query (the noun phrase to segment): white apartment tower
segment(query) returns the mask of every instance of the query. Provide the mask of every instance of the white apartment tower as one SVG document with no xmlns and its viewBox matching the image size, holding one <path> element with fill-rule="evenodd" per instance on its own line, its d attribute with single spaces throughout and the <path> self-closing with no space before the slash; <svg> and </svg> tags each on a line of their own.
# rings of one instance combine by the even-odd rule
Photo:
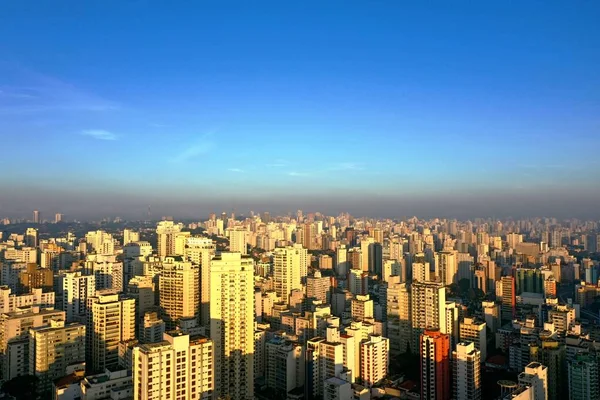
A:
<svg viewBox="0 0 600 400">
<path fill-rule="evenodd" d="M 240 253 L 224 252 L 219 256 L 214 257 L 211 264 L 211 295 L 210 310 L 211 320 L 210 329 L 211 337 L 214 342 L 214 361 L 215 389 L 217 396 L 249 400 L 254 398 L 254 375 L 253 371 L 254 341 L 254 283 L 253 262 L 252 258 L 244 256 Z"/>
<path fill-rule="evenodd" d="M 400 283 L 400 277 L 396 276 L 392 276 L 389 280 L 386 294 L 387 316 L 387 336 L 390 341 L 390 352 L 393 354 L 401 354 L 406 352 L 411 344 L 411 293 L 410 284 L 405 282 Z"/>
<path fill-rule="evenodd" d="M 59 276 L 60 285 L 62 292 L 62 304 L 57 305 L 66 313 L 66 322 L 73 322 L 85 318 L 87 310 L 87 302 L 88 298 L 95 296 L 96 290 L 95 275 L 85 275 L 81 272 L 62 272 Z"/>
<path fill-rule="evenodd" d="M 88 274 L 93 274 L 95 277 L 96 290 L 101 290 L 110 289 L 114 291 L 122 292 L 124 288 L 123 280 L 124 276 L 123 263 L 118 261 L 116 254 L 88 254 L 85 263 L 85 272 Z"/>
<path fill-rule="evenodd" d="M 548 370 L 547 367 L 537 362 L 532 362 L 526 366 L 524 372 L 520 373 L 518 378 L 519 380 L 519 384 L 525 386 L 531 386 L 534 394 L 533 399 L 536 400 L 548 400 L 548 381 L 547 374 Z"/>
<path fill-rule="evenodd" d="M 172 221 L 160 221 L 157 225 L 156 231 L 158 243 L 158 256 L 164 257 L 172 255 L 176 255 L 176 245 L 175 236 L 180 233 L 183 228 L 183 223 L 176 224 Z"/>
<path fill-rule="evenodd" d="M 200 267 L 200 324 L 207 327 L 210 323 L 210 269 L 212 257 L 215 255 L 216 247 L 214 243 L 211 239 L 202 237 L 188 237 L 185 252 L 185 259 Z"/>
<path fill-rule="evenodd" d="M 371 335 L 368 340 L 363 340 L 360 344 L 360 354 L 361 378 L 364 385 L 370 387 L 379 383 L 387 376 L 389 363 L 389 339 L 378 335 Z"/>
<path fill-rule="evenodd" d="M 123 246 L 127 245 L 130 243 L 134 242 L 138 242 L 140 237 L 138 232 L 134 231 L 130 229 L 124 229 L 123 234 Z"/>
<path fill-rule="evenodd" d="M 287 302 L 290 294 L 295 289 L 302 290 L 301 275 L 301 268 L 302 256 L 298 250 L 302 250 L 291 246 L 276 248 L 273 253 L 273 260 L 274 276 L 273 278 L 275 291 L 279 298 Z"/>
<path fill-rule="evenodd" d="M 457 251 L 453 250 L 447 251 L 441 251 L 436 254 L 436 261 L 435 265 L 436 273 L 436 277 L 445 285 L 450 285 L 454 283 L 458 283 L 458 266 Z"/>
<path fill-rule="evenodd" d="M 230 252 L 238 252 L 243 255 L 247 255 L 247 250 L 248 238 L 249 232 L 241 227 L 235 227 L 226 229 L 226 233 L 229 238 L 229 248 Z"/>
<path fill-rule="evenodd" d="M 349 270 L 349 264 L 347 260 L 347 250 L 346 245 L 342 244 L 336 249 L 336 272 L 338 276 L 346 276 Z"/>
<path fill-rule="evenodd" d="M 413 282 L 411 289 L 411 308 L 412 334 L 413 344 L 412 349 L 419 349 L 419 339 L 422 332 L 426 329 L 438 329 L 443 333 L 447 333 L 445 305 L 446 304 L 445 295 L 445 288 L 443 284 L 430 282 Z"/>
<path fill-rule="evenodd" d="M 452 354 L 453 370 L 454 379 L 453 396 L 453 400 L 481 400 L 482 396 L 481 369 L 481 352 L 477 350 L 472 342 L 462 342 L 457 344 L 456 349 Z"/>
<path fill-rule="evenodd" d="M 213 351 L 213 344 L 210 339 L 200 336 L 191 336 L 178 331 L 164 333 L 164 340 L 157 343 L 139 345 L 133 349 L 133 372 L 134 400 L 204 400 L 213 399 L 214 384 Z"/>
<path fill-rule="evenodd" d="M 464 318 L 460 325 L 460 340 L 465 341 L 472 342 L 477 350 L 481 351 L 481 361 L 485 362 L 487 355 L 486 327 L 486 323 L 478 320 L 474 318 Z"/>
</svg>

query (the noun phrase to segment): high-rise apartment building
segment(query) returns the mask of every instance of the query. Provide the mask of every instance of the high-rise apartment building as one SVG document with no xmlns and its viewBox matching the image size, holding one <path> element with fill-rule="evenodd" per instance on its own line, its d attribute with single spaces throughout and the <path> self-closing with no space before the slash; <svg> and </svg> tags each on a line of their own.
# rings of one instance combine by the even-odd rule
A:
<svg viewBox="0 0 600 400">
<path fill-rule="evenodd" d="M 183 228 L 183 223 L 176 224 L 172 221 L 164 220 L 166 221 L 160 221 L 157 225 L 156 231 L 157 237 L 157 244 L 158 256 L 163 257 L 177 255 L 176 248 L 176 238 L 177 234 L 181 232 Z"/>
<path fill-rule="evenodd" d="M 34 289 L 39 288 L 46 292 L 53 290 L 53 277 L 54 275 L 52 270 L 48 268 L 39 268 L 36 264 L 28 263 L 25 271 L 21 271 L 19 275 L 19 283 L 18 285 L 19 293 L 31 293 Z"/>
<path fill-rule="evenodd" d="M 323 400 L 354 400 L 355 398 L 353 391 L 352 384 L 345 380 L 336 377 L 332 377 L 325 381 L 325 386 L 323 396 Z"/>
<path fill-rule="evenodd" d="M 252 258 L 244 256 L 240 253 L 223 252 L 212 260 L 211 267 L 211 297 L 210 308 L 211 322 L 210 326 L 211 338 L 214 342 L 215 388 L 217 396 L 249 400 L 254 398 L 254 375 L 253 371 L 254 341 L 254 283 L 253 262 Z"/>
<path fill-rule="evenodd" d="M 419 343 L 419 339 L 424 330 L 438 329 L 443 333 L 447 332 L 445 307 L 446 301 L 446 294 L 444 285 L 440 283 L 426 282 L 413 282 L 411 288 L 411 319 L 413 344 L 412 348 L 416 349 L 420 348 Z"/>
<path fill-rule="evenodd" d="M 405 282 L 401 283 L 399 276 L 392 276 L 388 281 L 386 293 L 387 334 L 390 341 L 390 352 L 395 355 L 405 353 L 411 345 L 411 337 L 412 332 L 411 325 L 411 295 L 410 284 Z"/>
<path fill-rule="evenodd" d="M 32 307 L 28 309 L 23 309 L 8 313 L 0 314 L 0 380 L 7 381 L 17 376 L 29 374 L 29 329 L 38 327 L 49 326 L 51 321 L 64 321 L 65 312 L 56 310 L 41 310 L 37 307 Z"/>
<path fill-rule="evenodd" d="M 453 400 L 481 400 L 482 396 L 481 365 L 481 355 L 472 342 L 462 342 L 457 344 L 456 349 L 452 354 L 453 372 L 454 381 L 453 386 Z"/>
<path fill-rule="evenodd" d="M 356 295 L 351 301 L 351 316 L 354 321 L 358 321 L 371 320 L 374 318 L 374 302 L 367 293 L 366 295 Z"/>
<path fill-rule="evenodd" d="M 125 228 L 123 231 L 123 246 L 125 246 L 129 244 L 135 242 L 139 242 L 140 238 L 139 232 L 134 231 L 130 229 Z"/>
<path fill-rule="evenodd" d="M 117 260 L 116 254 L 88 254 L 86 258 L 84 271 L 88 274 L 93 274 L 95 277 L 96 290 L 104 290 L 109 289 L 114 291 L 121 292 L 124 290 L 123 273 L 123 263 Z"/>
<path fill-rule="evenodd" d="M 114 254 L 114 239 L 111 234 L 108 233 L 101 230 L 89 232 L 85 235 L 87 246 L 87 251 L 91 253 L 102 255 L 110 255 Z"/>
<path fill-rule="evenodd" d="M 510 276 L 503 276 L 501 279 L 501 288 L 502 292 L 501 299 L 501 317 L 502 321 L 512 321 L 515 315 L 516 309 L 516 288 L 515 281 L 514 277 Z"/>
<path fill-rule="evenodd" d="M 245 256 L 247 253 L 248 237 L 249 233 L 246 229 L 240 227 L 236 227 L 232 228 L 226 228 L 226 234 L 229 238 L 229 248 L 230 252 L 238 252 Z"/>
<path fill-rule="evenodd" d="M 288 393 L 304 385 L 305 364 L 304 359 L 305 356 L 303 346 L 299 343 L 295 343 L 279 336 L 275 336 L 265 344 L 266 363 L 265 370 L 265 377 L 267 386 L 282 396 L 287 396 Z"/>
<path fill-rule="evenodd" d="M 182 318 L 199 317 L 200 305 L 200 274 L 199 267 L 190 262 L 186 262 L 180 257 L 172 257 L 170 256 L 165 258 L 159 278 L 159 305 L 161 309 L 161 317 L 165 322 L 168 331 L 174 329 L 177 325 L 177 321 Z"/>
<path fill-rule="evenodd" d="M 56 213 L 55 215 L 55 219 L 54 221 L 55 223 L 59 223 L 63 221 L 64 215 L 60 213 Z"/>
<path fill-rule="evenodd" d="M 55 292 L 43 292 L 41 288 L 35 289 L 30 293 L 18 295 L 12 293 L 11 289 L 7 286 L 0 286 L 0 313 L 6 313 L 16 311 L 20 308 L 33 307 L 39 307 L 40 309 L 49 308 L 55 308 Z"/>
<path fill-rule="evenodd" d="M 72 368 L 76 364 L 80 364 L 80 369 L 84 370 L 85 356 L 85 325 L 77 323 L 65 325 L 64 321 L 50 321 L 50 326 L 31 328 L 29 332 L 29 373 L 38 378 L 37 388 L 40 394 L 49 395 L 53 381 L 68 374 L 68 368 Z"/>
<path fill-rule="evenodd" d="M 301 273 L 305 266 L 300 264 L 305 264 L 307 259 L 306 249 L 301 246 L 288 246 L 286 247 L 276 248 L 273 253 L 273 273 L 274 289 L 276 293 L 282 301 L 287 302 L 290 294 L 294 289 L 302 289 Z"/>
<path fill-rule="evenodd" d="M 323 302 L 325 304 L 330 303 L 331 295 L 331 278 L 322 276 L 320 271 L 315 271 L 313 275 L 306 278 L 306 298 L 313 298 Z"/>
<path fill-rule="evenodd" d="M 458 266 L 457 251 L 453 250 L 443 251 L 436 253 L 436 262 L 435 264 L 436 276 L 439 280 L 441 282 L 446 285 L 450 285 L 454 283 L 458 283 Z"/>
<path fill-rule="evenodd" d="M 430 264 L 426 262 L 412 262 L 412 273 L 413 281 L 418 282 L 431 282 Z"/>
<path fill-rule="evenodd" d="M 569 400 L 591 400 L 600 398 L 599 388 L 598 367 L 598 361 L 592 354 L 577 354 L 574 358 L 568 361 L 568 378 Z"/>
<path fill-rule="evenodd" d="M 155 311 L 146 311 L 143 315 L 140 324 L 139 334 L 138 338 L 140 343 L 153 343 L 161 341 L 166 330 L 164 321 L 160 317 L 159 312 Z"/>
<path fill-rule="evenodd" d="M 335 377 L 340 378 L 344 370 L 344 347 L 339 338 L 339 332 L 334 332 L 335 329 L 327 329 L 327 337 L 315 337 L 307 341 L 307 371 L 308 377 L 313 377 L 309 385 L 311 391 L 312 389 L 312 396 L 319 398 L 323 396 L 325 382 L 328 378 Z"/>
<path fill-rule="evenodd" d="M 40 210 L 34 210 L 33 213 L 33 223 L 37 224 L 41 223 L 41 215 L 39 211 Z"/>
<path fill-rule="evenodd" d="M 79 271 L 74 272 L 62 272 L 59 276 L 59 287 L 62 292 L 61 294 L 62 302 L 57 306 L 66 313 L 66 322 L 83 321 L 86 316 L 88 298 L 95 296 L 96 290 L 95 275 L 85 275 Z"/>
<path fill-rule="evenodd" d="M 184 252 L 185 260 L 199 266 L 200 270 L 200 324 L 204 326 L 208 326 L 210 322 L 210 267 L 212 258 L 215 254 L 216 250 L 216 245 L 211 239 L 202 237 L 188 237 L 186 243 L 186 247 Z"/>
<path fill-rule="evenodd" d="M 486 323 L 474 318 L 465 318 L 460 323 L 460 340 L 463 341 L 472 342 L 477 350 L 481 351 L 481 361 L 485 362 L 487 356 Z"/>
<path fill-rule="evenodd" d="M 452 391 L 450 377 L 450 339 L 448 335 L 441 333 L 439 329 L 425 330 L 420 337 L 420 362 L 421 384 L 421 400 L 450 400 Z"/>
<path fill-rule="evenodd" d="M 31 247 L 33 248 L 38 247 L 39 243 L 38 238 L 38 230 L 35 228 L 27 228 L 25 234 L 25 244 L 27 247 Z"/>
<path fill-rule="evenodd" d="M 86 350 L 87 354 L 86 363 L 88 370 L 96 372 L 102 371 L 107 368 L 115 368 L 118 364 L 119 350 L 119 342 L 135 339 L 135 300 L 118 294 L 112 291 L 100 291 L 94 297 L 88 298 L 88 303 L 86 335 Z"/>
<path fill-rule="evenodd" d="M 346 276 L 350 268 L 349 263 L 347 259 L 347 250 L 346 245 L 342 244 L 336 249 L 336 267 L 335 269 L 338 276 Z"/>
<path fill-rule="evenodd" d="M 164 334 L 164 340 L 158 343 L 144 344 L 133 348 L 133 378 L 134 400 L 203 400 L 214 399 L 214 386 L 215 372 L 213 362 L 213 343 L 210 339 L 199 336 L 191 336 L 179 331 L 173 331 Z"/>
<path fill-rule="evenodd" d="M 363 340 L 360 344 L 360 362 L 361 368 L 360 375 L 363 385 L 370 387 L 378 384 L 387 376 L 389 363 L 389 339 L 378 335 L 370 335 L 368 340 Z"/>
<path fill-rule="evenodd" d="M 548 400 L 548 390 L 547 367 L 537 362 L 532 362 L 526 366 L 524 371 L 518 375 L 519 384 L 525 386 L 525 385 L 530 386 L 533 390 L 533 400 Z M 596 378 L 596 391 L 598 387 L 597 384 L 597 375 Z"/>
<path fill-rule="evenodd" d="M 128 282 L 126 294 L 135 300 L 136 304 L 136 324 L 139 324 L 145 313 L 156 306 L 156 300 L 155 283 L 149 276 L 136 276 Z"/>
</svg>

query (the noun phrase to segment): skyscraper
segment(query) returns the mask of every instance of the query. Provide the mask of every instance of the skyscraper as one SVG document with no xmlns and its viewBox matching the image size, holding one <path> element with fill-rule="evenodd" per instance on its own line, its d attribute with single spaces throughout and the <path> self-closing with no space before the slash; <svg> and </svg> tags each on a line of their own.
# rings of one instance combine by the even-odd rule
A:
<svg viewBox="0 0 600 400">
<path fill-rule="evenodd" d="M 164 257 L 171 255 L 176 255 L 175 246 L 176 248 L 175 237 L 183 228 L 183 224 L 174 224 L 173 221 L 160 221 L 157 225 L 156 231 L 158 244 L 157 242 L 158 254 L 159 256 Z"/>
<path fill-rule="evenodd" d="M 142 344 L 133 349 L 133 386 L 135 400 L 190 400 L 194 399 L 203 400 L 213 399 L 214 380 L 213 349 L 213 344 L 211 340 L 200 336 L 191 336 L 179 331 L 164 333 L 164 340 L 157 343 Z"/>
<path fill-rule="evenodd" d="M 502 321 L 512 321 L 515 315 L 516 309 L 516 288 L 515 281 L 514 277 L 510 276 L 503 276 L 501 279 L 502 296 L 501 297 L 501 317 Z"/>
<path fill-rule="evenodd" d="M 84 320 L 87 308 L 87 299 L 95 296 L 96 290 L 95 279 L 95 275 L 85 275 L 80 272 L 62 272 L 59 276 L 59 287 L 62 292 L 62 303 L 57 306 L 66 312 L 66 322 L 73 322 L 77 320 Z"/>
<path fill-rule="evenodd" d="M 118 352 L 119 342 L 135 339 L 135 302 L 133 298 L 122 297 L 117 293 L 110 291 L 104 291 L 96 293 L 96 296 L 88 299 L 88 321 L 86 331 L 86 345 L 87 359 L 86 364 L 90 371 L 99 372 L 118 365 Z"/>
<path fill-rule="evenodd" d="M 338 276 L 346 276 L 350 268 L 349 263 L 347 260 L 347 250 L 346 245 L 342 244 L 337 248 L 336 253 L 336 272 Z"/>
<path fill-rule="evenodd" d="M 171 330 L 175 328 L 179 319 L 193 317 L 198 319 L 200 308 L 200 276 L 199 267 L 189 262 L 183 261 L 181 257 L 166 257 L 163 263 L 161 272 L 159 276 L 159 304 L 161 311 L 161 316 L 165 323 L 167 330 Z"/>
<path fill-rule="evenodd" d="M 52 321 L 64 321 L 64 312 L 56 310 L 41 310 L 37 307 L 33 307 L 28 309 L 23 309 L 8 313 L 0 314 L 0 380 L 7 381 L 21 375 L 27 375 L 29 372 L 29 329 L 44 326 L 49 326 Z"/>
<path fill-rule="evenodd" d="M 82 370 L 85 362 L 85 325 L 76 323 L 65 325 L 64 321 L 50 321 L 50 326 L 32 328 L 29 332 L 29 369 L 30 373 L 38 378 L 38 390 L 40 394 L 49 395 L 54 380 L 67 375 L 67 368 L 72 367 L 76 364 L 80 364 Z"/>
<path fill-rule="evenodd" d="M 457 253 L 454 249 L 450 251 L 441 251 L 436 254 L 436 263 L 435 267 L 436 271 L 436 276 L 442 283 L 446 285 L 450 285 L 454 283 L 458 283 L 458 266 Z"/>
<path fill-rule="evenodd" d="M 202 237 L 187 237 L 185 252 L 185 260 L 190 261 L 194 264 L 200 266 L 200 324 L 203 326 L 208 326 L 210 322 L 210 273 L 211 261 L 216 251 L 215 243 L 211 239 Z"/>
<path fill-rule="evenodd" d="M 25 238 L 25 243 L 27 247 L 37 247 L 38 245 L 38 230 L 35 228 L 28 228 L 26 229 Z"/>
<path fill-rule="evenodd" d="M 524 372 L 520 373 L 518 378 L 519 380 L 519 384 L 531 386 L 533 390 L 535 400 L 548 400 L 548 390 L 547 367 L 537 362 L 532 362 L 526 366 Z M 595 386 L 598 391 L 598 378 L 596 374 Z"/>
<path fill-rule="evenodd" d="M 387 376 L 389 361 L 389 339 L 378 335 L 370 335 L 368 340 L 363 340 L 360 344 L 360 363 L 361 367 L 360 376 L 362 381 L 365 386 L 370 387 L 379 383 Z"/>
<path fill-rule="evenodd" d="M 591 400 L 600 398 L 599 388 L 598 367 L 598 362 L 596 358 L 590 354 L 577 354 L 574 359 L 568 360 L 569 400 Z"/>
<path fill-rule="evenodd" d="M 461 342 L 456 346 L 456 350 L 452 354 L 454 383 L 453 390 L 453 400 L 480 400 L 482 396 L 481 379 L 481 361 L 480 352 L 477 350 L 472 342 Z"/>
<path fill-rule="evenodd" d="M 238 252 L 243 255 L 247 255 L 247 249 L 248 239 L 247 241 L 248 231 L 240 227 L 235 227 L 233 228 L 227 228 L 226 233 L 229 238 L 229 250 L 232 252 Z"/>
<path fill-rule="evenodd" d="M 254 282 L 253 263 L 252 259 L 239 253 L 224 252 L 212 259 L 211 268 L 211 297 L 210 308 L 211 322 L 210 326 L 211 338 L 214 342 L 214 359 L 215 391 L 217 396 L 251 400 L 254 396 L 254 375 L 253 371 L 254 343 Z"/>
<path fill-rule="evenodd" d="M 474 318 L 464 318 L 460 323 L 460 337 L 461 341 L 465 341 L 472 342 L 477 350 L 481 351 L 481 358 L 482 362 L 485 362 L 487 355 L 486 327 L 486 323 L 478 320 Z"/>
<path fill-rule="evenodd" d="M 300 265 L 305 263 L 307 258 L 306 251 L 302 246 L 286 246 L 288 247 L 276 248 L 273 254 L 273 267 L 274 273 L 273 277 L 275 293 L 286 303 L 292 290 L 302 288 L 301 279 L 301 272 L 305 267 Z"/>
<path fill-rule="evenodd" d="M 405 353 L 411 345 L 411 295 L 410 284 L 405 282 L 401 283 L 398 276 L 392 276 L 389 280 L 386 295 L 387 331 L 387 336 L 390 340 L 390 352 L 395 355 Z"/>
<path fill-rule="evenodd" d="M 450 345 L 450 339 L 448 335 L 441 333 L 439 329 L 427 329 L 420 337 L 420 362 L 421 384 L 421 400 L 449 400 L 451 396 L 450 375 L 450 363 L 449 359 Z"/>
<path fill-rule="evenodd" d="M 37 224 L 41 223 L 41 216 L 39 211 L 38 210 L 34 210 L 33 213 L 33 223 Z"/>
<path fill-rule="evenodd" d="M 419 338 L 422 332 L 427 329 L 439 329 L 443 333 L 447 332 L 446 326 L 445 299 L 445 289 L 444 285 L 440 283 L 424 282 L 413 282 L 411 289 L 411 311 L 413 346 L 411 348 L 418 349 Z"/>
</svg>

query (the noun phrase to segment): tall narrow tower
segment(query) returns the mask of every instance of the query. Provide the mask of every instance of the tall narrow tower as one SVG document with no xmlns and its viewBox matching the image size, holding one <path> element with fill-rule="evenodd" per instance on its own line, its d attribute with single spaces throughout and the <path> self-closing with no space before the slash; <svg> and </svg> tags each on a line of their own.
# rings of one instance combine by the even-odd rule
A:
<svg viewBox="0 0 600 400">
<path fill-rule="evenodd" d="M 214 342 L 215 390 L 217 397 L 236 399 L 254 399 L 254 375 L 253 371 L 254 359 L 254 286 L 253 263 L 252 258 L 237 253 L 225 252 L 214 258 L 211 264 L 211 272 L 210 330 L 211 338 Z"/>
<path fill-rule="evenodd" d="M 461 342 L 456 346 L 456 350 L 453 353 L 453 373 L 454 377 L 453 398 L 457 400 L 480 400 L 482 396 L 481 389 L 481 379 L 480 375 L 481 365 L 481 355 L 480 351 L 476 349 L 473 342 Z"/>
<path fill-rule="evenodd" d="M 441 333 L 439 329 L 433 329 L 424 331 L 420 338 L 420 354 L 421 376 L 421 400 L 449 400 L 451 396 L 450 375 L 450 363 L 449 359 L 450 343 L 449 335 Z"/>
</svg>

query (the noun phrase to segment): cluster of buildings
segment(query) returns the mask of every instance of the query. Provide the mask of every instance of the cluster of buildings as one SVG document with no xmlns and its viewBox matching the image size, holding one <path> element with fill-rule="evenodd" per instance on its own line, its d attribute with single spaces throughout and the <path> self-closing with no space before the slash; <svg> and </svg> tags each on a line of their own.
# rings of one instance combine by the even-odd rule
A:
<svg viewBox="0 0 600 400">
<path fill-rule="evenodd" d="M 97 230 L 77 237 L 70 232 L 62 237 L 41 237 L 35 225 L 22 232 L 0 236 L 0 381 L 5 382 L 23 375 L 36 375 L 41 399 L 252 399 L 256 398 L 340 400 L 386 398 L 479 400 L 496 390 L 501 399 L 600 399 L 599 375 L 600 345 L 596 301 L 600 266 L 591 256 L 599 248 L 596 222 L 541 219 L 518 221 L 477 220 L 464 222 L 437 219 L 425 221 L 413 218 L 404 221 L 356 219 L 345 213 L 334 217 L 298 212 L 295 216 L 273 217 L 267 213 L 241 219 L 229 214 L 211 215 L 207 221 L 185 225 L 168 219 L 159 222 L 149 240 L 140 240 L 140 232 L 130 229 L 114 232 Z M 483 386 L 485 373 L 513 376 L 490 389 Z M 217 248 L 217 241 L 226 240 L 226 248 Z M 203 228 L 203 234 L 191 234 L 197 228 Z"/>
</svg>

